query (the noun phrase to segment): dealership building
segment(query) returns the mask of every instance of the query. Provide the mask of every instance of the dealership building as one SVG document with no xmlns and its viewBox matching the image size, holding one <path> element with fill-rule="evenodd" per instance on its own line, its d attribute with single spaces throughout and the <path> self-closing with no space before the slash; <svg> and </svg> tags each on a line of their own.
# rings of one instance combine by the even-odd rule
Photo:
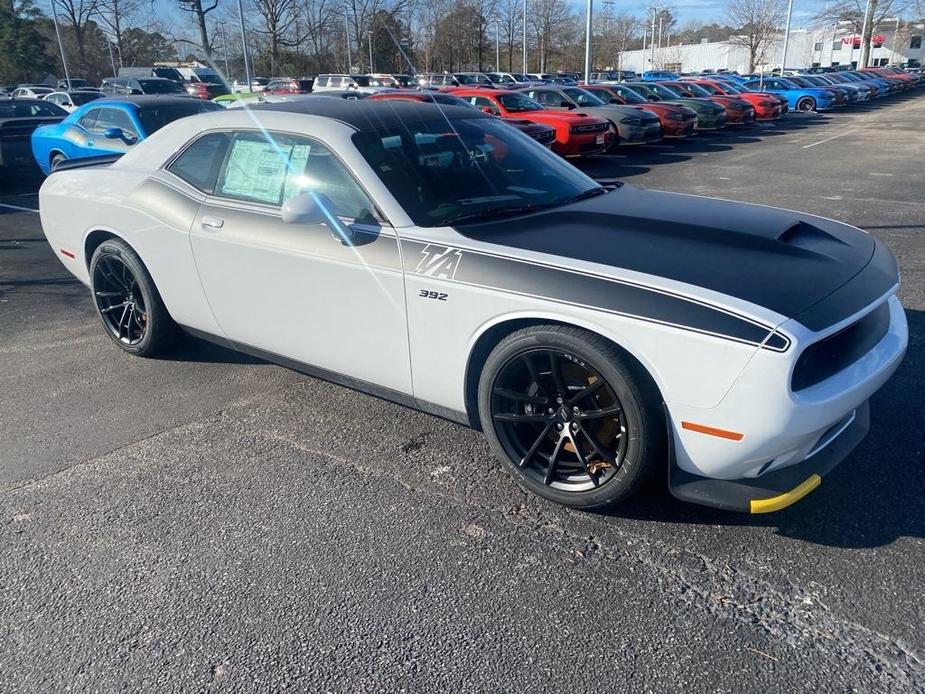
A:
<svg viewBox="0 0 925 694">
<path fill-rule="evenodd" d="M 654 69 L 688 73 L 706 70 L 722 70 L 747 73 L 749 69 L 749 54 L 747 48 L 729 40 L 686 45 L 671 45 L 669 36 L 664 45 L 648 47 L 644 50 L 625 51 L 622 55 L 618 68 L 640 72 Z M 847 23 L 822 29 L 797 29 L 790 32 L 785 67 L 795 69 L 817 66 L 831 66 L 856 64 L 860 56 L 861 36 Z M 923 38 L 925 27 L 922 23 L 910 24 L 886 19 L 874 33 L 869 64 L 873 66 L 897 64 L 921 65 L 923 60 Z M 783 34 L 770 43 L 763 65 L 757 66 L 755 70 L 766 70 L 780 67 L 783 53 Z"/>
</svg>

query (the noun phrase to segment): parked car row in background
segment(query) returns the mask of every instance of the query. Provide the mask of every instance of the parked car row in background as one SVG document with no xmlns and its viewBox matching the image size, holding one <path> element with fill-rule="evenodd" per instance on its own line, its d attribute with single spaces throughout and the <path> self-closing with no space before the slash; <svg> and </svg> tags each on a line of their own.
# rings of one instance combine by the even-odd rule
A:
<svg viewBox="0 0 925 694">
<path fill-rule="evenodd" d="M 640 75 L 627 71 L 595 71 L 589 83 L 580 82 L 578 73 L 456 73 L 412 75 L 396 74 L 324 74 L 309 78 L 253 78 L 249 86 L 236 82 L 230 90 L 218 74 L 206 69 L 160 67 L 120 69 L 120 76 L 104 79 L 99 89 L 78 78 L 60 81 L 57 90 L 46 85 L 23 84 L 11 89 L 0 116 L 0 165 L 13 166 L 31 157 L 45 174 L 65 160 L 122 153 L 171 120 L 222 107 L 238 108 L 261 102 L 324 97 L 352 99 L 399 100 L 466 106 L 496 116 L 566 158 L 583 157 L 616 151 L 620 148 L 690 137 L 700 132 L 748 126 L 758 121 L 775 121 L 791 111 L 823 111 L 886 97 L 925 84 L 925 75 L 889 67 L 818 73 L 774 75 L 742 75 L 721 72 L 682 76 L 658 70 Z"/>
</svg>

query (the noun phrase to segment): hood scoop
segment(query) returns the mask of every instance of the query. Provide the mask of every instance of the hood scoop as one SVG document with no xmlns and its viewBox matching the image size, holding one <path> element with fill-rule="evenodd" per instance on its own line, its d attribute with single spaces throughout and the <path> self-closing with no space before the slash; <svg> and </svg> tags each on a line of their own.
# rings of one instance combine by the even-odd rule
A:
<svg viewBox="0 0 925 694">
<path fill-rule="evenodd" d="M 826 245 L 833 243 L 844 245 L 846 243 L 834 235 L 828 233 L 816 226 L 805 221 L 798 221 L 787 228 L 777 237 L 777 241 L 812 251 L 820 251 Z"/>
</svg>

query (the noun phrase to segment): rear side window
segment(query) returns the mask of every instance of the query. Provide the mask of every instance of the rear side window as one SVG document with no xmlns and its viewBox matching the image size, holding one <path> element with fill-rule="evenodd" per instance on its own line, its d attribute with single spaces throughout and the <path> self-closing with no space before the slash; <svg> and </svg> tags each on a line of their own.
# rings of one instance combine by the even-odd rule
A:
<svg viewBox="0 0 925 694">
<path fill-rule="evenodd" d="M 172 173 L 204 193 L 211 194 L 214 190 L 217 177 L 222 165 L 230 138 L 229 133 L 211 133 L 201 137 L 186 148 L 166 169 Z"/>
<path fill-rule="evenodd" d="M 318 78 L 316 84 L 320 87 L 327 87 L 329 78 L 325 76 Z"/>
</svg>

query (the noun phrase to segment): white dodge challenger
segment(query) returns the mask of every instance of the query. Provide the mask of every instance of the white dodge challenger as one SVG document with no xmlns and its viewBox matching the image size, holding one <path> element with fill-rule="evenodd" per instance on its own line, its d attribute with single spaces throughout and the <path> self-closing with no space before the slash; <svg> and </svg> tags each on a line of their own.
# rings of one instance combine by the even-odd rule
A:
<svg viewBox="0 0 925 694">
<path fill-rule="evenodd" d="M 519 483 L 546 499 L 589 510 L 626 499 L 650 474 L 666 475 L 672 494 L 687 501 L 755 513 L 781 509 L 808 493 L 868 432 L 868 400 L 898 367 L 909 339 L 905 314 L 896 295 L 899 279 L 894 257 L 879 241 L 858 229 L 820 217 L 760 206 L 599 184 L 506 124 L 472 109 L 395 101 L 363 102 L 317 97 L 187 118 L 168 125 L 115 161 L 74 163 L 48 177 L 40 192 L 41 221 L 48 241 L 68 270 L 89 287 L 103 327 L 119 348 L 144 357 L 167 349 L 179 330 L 483 430 L 495 452 Z"/>
</svg>

